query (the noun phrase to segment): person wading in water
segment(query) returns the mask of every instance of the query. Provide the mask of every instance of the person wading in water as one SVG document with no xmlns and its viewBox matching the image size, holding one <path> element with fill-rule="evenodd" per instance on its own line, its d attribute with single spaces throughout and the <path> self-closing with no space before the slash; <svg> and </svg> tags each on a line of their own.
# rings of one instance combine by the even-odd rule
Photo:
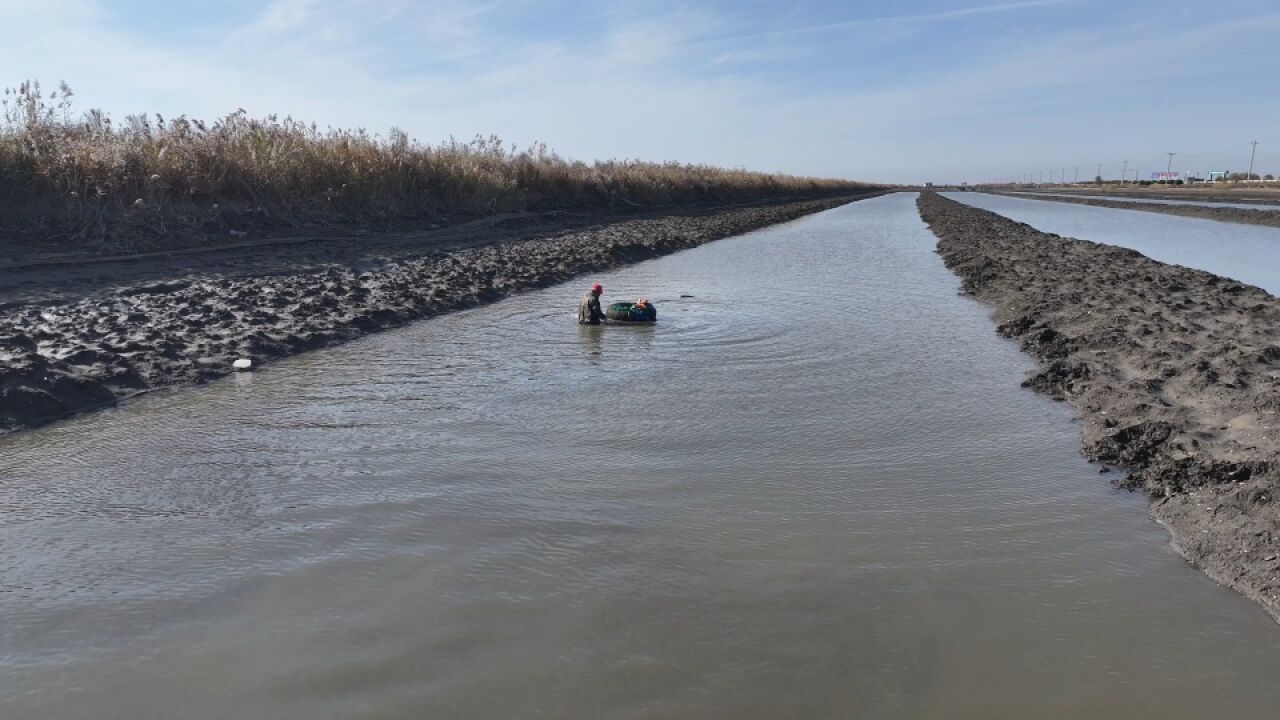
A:
<svg viewBox="0 0 1280 720">
<path fill-rule="evenodd" d="M 596 325 L 601 323 L 606 317 L 601 308 L 600 297 L 603 292 L 602 284 L 596 283 L 580 302 L 578 313 L 578 324 L 585 324 Z"/>
</svg>

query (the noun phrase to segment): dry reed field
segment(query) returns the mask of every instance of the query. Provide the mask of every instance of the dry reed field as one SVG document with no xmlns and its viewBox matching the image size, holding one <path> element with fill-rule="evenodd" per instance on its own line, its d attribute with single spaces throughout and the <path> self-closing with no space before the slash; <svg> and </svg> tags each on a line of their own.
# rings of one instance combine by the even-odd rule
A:
<svg viewBox="0 0 1280 720">
<path fill-rule="evenodd" d="M 558 210 L 631 210 L 821 197 L 869 188 L 869 184 L 685 164 L 615 160 L 587 163 L 565 159 L 541 144 L 521 150 L 492 136 L 432 145 L 418 142 L 396 128 L 382 136 L 362 130 L 324 129 L 286 117 L 251 118 L 242 109 L 210 124 L 189 118 L 134 115 L 117 124 L 100 111 L 72 114 L 72 91 L 65 83 L 47 94 L 35 81 L 5 90 L 0 128 L 0 247 L 78 247 L 100 252 L 139 251 L 193 242 L 208 244 L 230 241 L 256 231 L 277 232 L 349 224 L 433 223 L 497 213 Z"/>
</svg>

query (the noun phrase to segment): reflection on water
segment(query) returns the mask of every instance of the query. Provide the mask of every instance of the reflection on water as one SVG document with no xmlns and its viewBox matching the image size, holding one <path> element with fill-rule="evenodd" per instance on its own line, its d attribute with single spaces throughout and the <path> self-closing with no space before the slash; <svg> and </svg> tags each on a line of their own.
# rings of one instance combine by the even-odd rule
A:
<svg viewBox="0 0 1280 720">
<path fill-rule="evenodd" d="M 602 276 L 611 299 L 654 298 L 662 319 L 654 326 L 579 327 L 572 322 L 579 286 L 557 287 L 281 363 L 210 387 L 153 396 L 116 410 L 0 441 L 0 717 L 773 718 L 1267 717 L 1279 701 L 1280 632 L 1257 607 L 1214 585 L 1175 557 L 1138 497 L 1116 493 L 1078 456 L 1076 430 L 1065 408 L 1017 387 L 1028 361 L 993 333 L 987 309 L 955 295 L 959 284 L 942 266 L 907 194 L 875 199 Z"/>
<path fill-rule="evenodd" d="M 1280 293 L 1280 229 L 1152 213 L 965 192 L 944 194 L 951 198 L 1028 224 L 1042 231 L 1130 248 L 1159 261 L 1201 269 L 1262 288 L 1274 295 Z"/>
</svg>

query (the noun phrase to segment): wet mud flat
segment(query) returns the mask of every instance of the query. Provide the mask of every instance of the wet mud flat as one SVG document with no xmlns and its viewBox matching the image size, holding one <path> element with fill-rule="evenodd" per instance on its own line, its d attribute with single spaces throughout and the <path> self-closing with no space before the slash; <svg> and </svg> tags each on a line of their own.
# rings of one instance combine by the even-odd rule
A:
<svg viewBox="0 0 1280 720">
<path fill-rule="evenodd" d="M 424 253 L 419 257 L 391 260 L 371 269 L 331 264 L 314 270 L 306 253 L 298 253 L 298 272 L 280 272 L 290 253 L 288 247 L 261 265 L 272 274 L 248 275 L 242 266 L 223 276 L 215 268 L 196 275 L 165 277 L 134 271 L 133 277 L 149 277 L 143 284 L 113 285 L 109 271 L 92 293 L 68 302 L 12 300 L 0 310 L 0 434 L 39 425 L 154 389 L 203 382 L 229 374 L 236 358 L 248 358 L 256 363 L 330 345 L 418 319 L 503 298 L 519 291 L 552 285 L 582 274 L 655 257 L 797 218 L 871 196 L 867 194 L 696 214 L 677 214 L 626 221 L 521 239 L 485 243 L 482 234 L 468 247 Z M 48 275 L 47 284 L 57 285 L 57 271 Z"/>
<path fill-rule="evenodd" d="M 1158 262 L 1131 250 L 1045 233 L 998 215 L 928 193 L 917 201 L 921 216 L 938 237 L 938 250 L 946 265 L 961 278 L 963 291 L 995 306 L 997 332 L 1018 342 L 1039 364 L 1023 385 L 1072 405 L 1080 416 L 1084 454 L 1105 467 L 1127 471 L 1114 482 L 1149 494 L 1153 515 L 1171 531 L 1174 548 L 1213 578 L 1255 600 L 1280 619 L 1280 441 L 1280 300 L 1260 289 L 1202 271 Z"/>
<path fill-rule="evenodd" d="M 1073 197 L 1066 197 L 1059 195 L 992 193 L 1012 197 L 1120 209 L 1162 213 L 1179 216 L 1272 227 L 1280 227 L 1280 206 L 1275 210 L 1187 205 L 1174 205 L 1124 200 L 1108 200 L 1095 198 Z M 1197 198 L 1172 198 L 1180 200 L 1194 200 Z M 1236 198 L 1233 202 L 1245 202 Z"/>
</svg>

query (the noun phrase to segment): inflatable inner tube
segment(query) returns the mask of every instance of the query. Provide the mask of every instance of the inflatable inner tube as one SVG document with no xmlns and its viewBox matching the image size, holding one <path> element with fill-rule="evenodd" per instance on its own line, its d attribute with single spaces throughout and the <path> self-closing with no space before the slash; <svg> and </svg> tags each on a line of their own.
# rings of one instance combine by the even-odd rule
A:
<svg viewBox="0 0 1280 720">
<path fill-rule="evenodd" d="M 651 302 L 640 305 L 633 303 L 612 303 L 605 311 L 606 317 L 610 320 L 622 322 L 656 322 L 656 308 Z"/>
</svg>

